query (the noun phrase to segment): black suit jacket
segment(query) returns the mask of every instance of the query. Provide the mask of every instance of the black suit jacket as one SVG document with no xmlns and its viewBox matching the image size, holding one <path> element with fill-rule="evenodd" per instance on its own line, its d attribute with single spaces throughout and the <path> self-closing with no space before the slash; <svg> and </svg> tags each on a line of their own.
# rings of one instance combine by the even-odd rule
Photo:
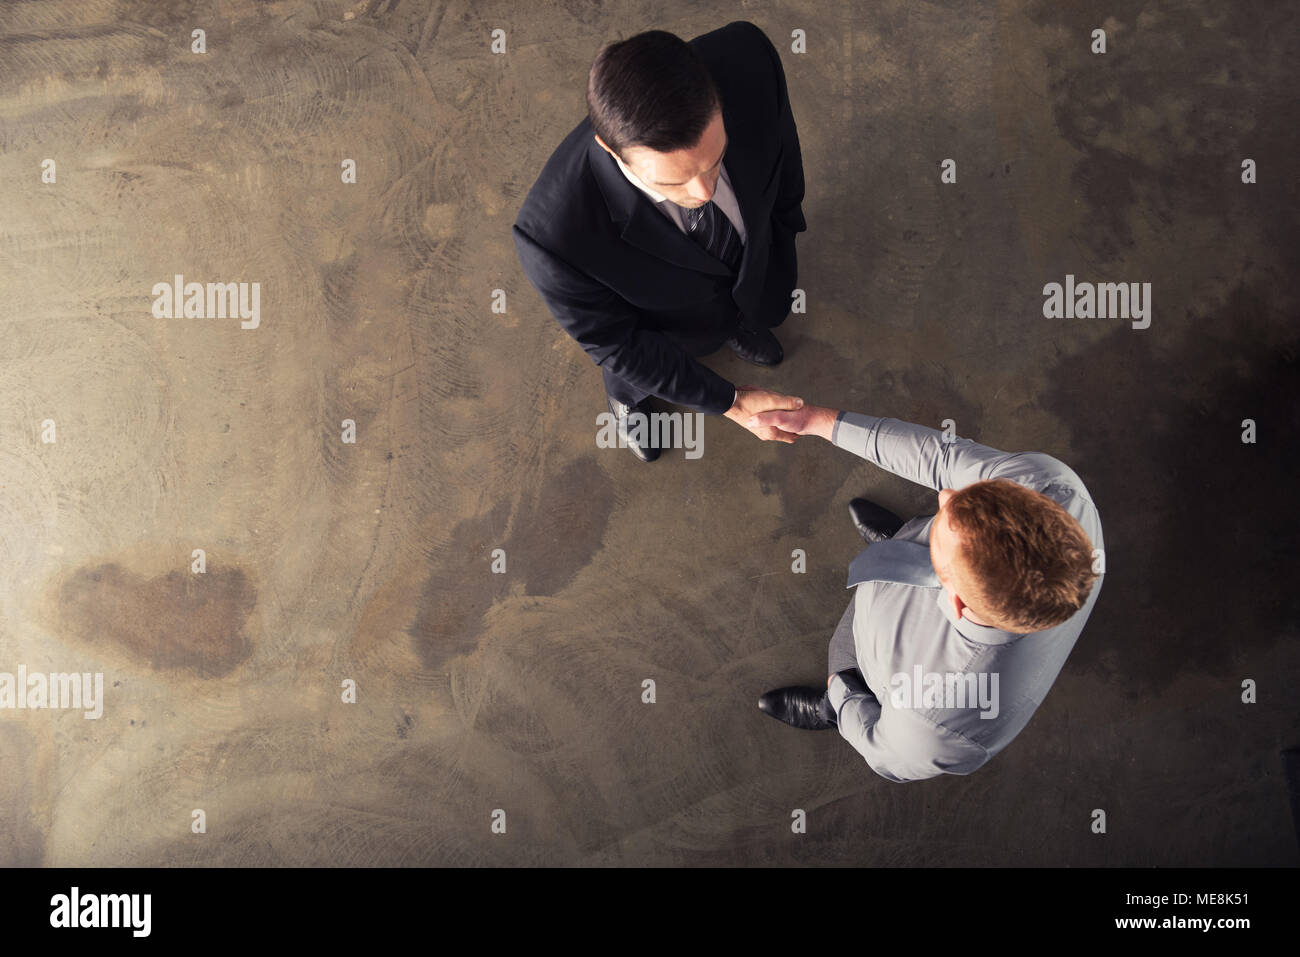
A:
<svg viewBox="0 0 1300 957">
<path fill-rule="evenodd" d="M 589 119 L 579 124 L 552 154 L 520 209 L 512 231 L 524 271 L 565 330 L 600 365 L 619 378 L 671 402 L 708 413 L 723 413 L 733 404 L 734 385 L 692 358 L 713 352 L 733 335 L 742 312 L 748 325 L 760 328 L 778 325 L 788 314 L 797 271 L 795 235 L 807 228 L 801 209 L 804 185 L 800 148 L 779 54 L 764 33 L 751 22 L 738 21 L 689 41 L 711 72 L 721 98 L 728 146 L 724 162 L 748 233 L 742 263 L 735 276 L 678 229 L 619 169 L 614 159 L 595 140 Z"/>
</svg>

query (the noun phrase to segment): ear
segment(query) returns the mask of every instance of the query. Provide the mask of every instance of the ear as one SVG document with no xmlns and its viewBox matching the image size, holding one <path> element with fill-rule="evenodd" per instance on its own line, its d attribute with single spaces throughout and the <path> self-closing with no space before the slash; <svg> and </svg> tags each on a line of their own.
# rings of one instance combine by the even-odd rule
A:
<svg viewBox="0 0 1300 957">
<path fill-rule="evenodd" d="M 962 617 L 964 608 L 969 607 L 954 591 L 949 590 L 948 594 L 954 610 L 955 616 L 959 619 Z"/>
<path fill-rule="evenodd" d="M 613 156 L 616 155 L 601 138 L 598 134 L 593 134 L 594 138 L 600 146 Z"/>
</svg>

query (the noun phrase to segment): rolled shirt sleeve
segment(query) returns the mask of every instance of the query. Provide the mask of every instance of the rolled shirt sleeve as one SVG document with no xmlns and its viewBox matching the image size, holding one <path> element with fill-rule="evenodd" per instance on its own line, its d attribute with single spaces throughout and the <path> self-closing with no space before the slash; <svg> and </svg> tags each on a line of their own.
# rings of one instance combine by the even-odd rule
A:
<svg viewBox="0 0 1300 957">
<path fill-rule="evenodd" d="M 897 784 L 934 777 L 942 774 L 969 774 L 987 762 L 989 755 L 983 747 L 931 721 L 916 711 L 883 707 L 855 671 L 842 671 L 833 676 L 828 689 L 828 699 L 836 714 L 840 735 L 853 746 L 877 774 Z"/>
</svg>

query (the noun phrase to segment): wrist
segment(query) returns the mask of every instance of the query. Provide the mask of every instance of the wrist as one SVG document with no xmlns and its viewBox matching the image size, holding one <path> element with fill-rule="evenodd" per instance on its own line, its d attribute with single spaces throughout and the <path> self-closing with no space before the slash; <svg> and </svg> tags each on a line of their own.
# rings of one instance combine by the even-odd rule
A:
<svg viewBox="0 0 1300 957">
<path fill-rule="evenodd" d="M 836 673 L 829 679 L 827 691 L 827 699 L 831 707 L 835 712 L 837 717 L 849 692 L 848 688 L 840 673 Z"/>
<path fill-rule="evenodd" d="M 814 407 L 805 434 L 815 435 L 828 441 L 832 441 L 834 426 L 839 414 L 838 410 L 822 407 Z"/>
<path fill-rule="evenodd" d="M 850 698 L 865 696 L 874 696 L 856 668 L 852 668 L 835 673 L 831 678 L 827 689 L 828 700 L 838 716 L 839 712 L 846 700 Z"/>
</svg>

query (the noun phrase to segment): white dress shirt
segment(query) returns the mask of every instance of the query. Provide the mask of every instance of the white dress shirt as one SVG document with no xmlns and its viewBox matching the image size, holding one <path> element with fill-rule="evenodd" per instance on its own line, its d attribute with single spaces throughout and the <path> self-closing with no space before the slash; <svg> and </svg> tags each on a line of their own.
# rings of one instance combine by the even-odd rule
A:
<svg viewBox="0 0 1300 957">
<path fill-rule="evenodd" d="M 724 163 L 723 162 L 712 201 L 729 219 L 744 243 L 747 238 L 742 215 Z M 655 203 L 656 207 L 684 233 L 688 232 L 684 216 L 685 209 L 645 184 L 615 155 L 619 168 L 630 182 L 644 193 Z"/>
</svg>

